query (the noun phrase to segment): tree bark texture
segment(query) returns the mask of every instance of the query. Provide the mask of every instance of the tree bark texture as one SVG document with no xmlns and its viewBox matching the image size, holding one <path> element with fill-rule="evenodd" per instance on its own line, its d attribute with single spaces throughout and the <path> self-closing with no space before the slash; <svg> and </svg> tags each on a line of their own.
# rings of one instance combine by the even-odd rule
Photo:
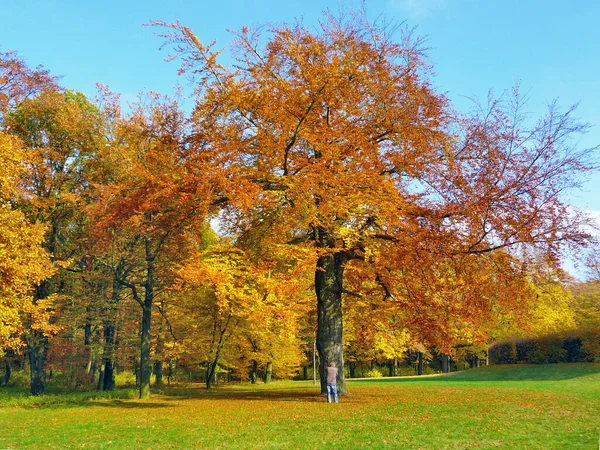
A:
<svg viewBox="0 0 600 450">
<path fill-rule="evenodd" d="M 46 385 L 45 356 L 45 351 L 47 338 L 40 331 L 34 330 L 27 338 L 27 350 L 30 367 L 30 393 L 35 396 L 44 394 Z"/>
<path fill-rule="evenodd" d="M 266 364 L 265 372 L 264 383 L 267 384 L 271 382 L 272 374 L 272 361 L 268 361 Z"/>
<path fill-rule="evenodd" d="M 448 373 L 449 371 L 449 358 L 447 354 L 443 354 L 442 357 L 442 372 L 444 373 Z"/>
<path fill-rule="evenodd" d="M 320 375 L 321 392 L 326 394 L 326 367 L 333 361 L 338 369 L 338 377 L 337 386 L 340 393 L 345 393 L 344 364 L 342 342 L 343 325 L 342 320 L 342 291 L 344 264 L 347 259 L 343 251 L 329 255 L 321 256 L 318 260 L 315 275 L 315 287 L 317 299 L 318 324 L 317 331 L 317 347 L 320 358 Z"/>
<path fill-rule="evenodd" d="M 140 384 L 139 399 L 146 399 L 150 397 L 150 383 L 151 373 L 150 356 L 151 344 L 150 339 L 151 319 L 151 315 L 152 300 L 148 301 L 147 295 L 143 307 L 141 330 L 140 359 L 140 366 L 139 371 Z"/>
</svg>

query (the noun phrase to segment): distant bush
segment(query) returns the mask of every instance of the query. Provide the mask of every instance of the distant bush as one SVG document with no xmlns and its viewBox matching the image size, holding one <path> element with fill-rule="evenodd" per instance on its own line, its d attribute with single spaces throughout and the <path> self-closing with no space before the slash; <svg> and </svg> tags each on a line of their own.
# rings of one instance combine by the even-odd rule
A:
<svg viewBox="0 0 600 450">
<path fill-rule="evenodd" d="M 25 370 L 13 370 L 12 372 L 7 386 L 10 387 L 25 388 L 29 388 L 30 384 L 29 377 L 29 372 Z"/>
<path fill-rule="evenodd" d="M 517 355 L 515 342 L 511 341 L 507 341 L 494 344 L 489 349 L 489 355 L 490 361 L 494 364 L 509 364 L 517 362 Z"/>
<path fill-rule="evenodd" d="M 382 378 L 383 376 L 383 374 L 376 368 L 374 368 L 365 373 L 365 377 L 368 378 Z"/>
<path fill-rule="evenodd" d="M 568 333 L 563 333 L 534 338 L 511 339 L 493 344 L 489 349 L 489 356 L 491 364 L 509 364 L 522 363 L 541 364 L 565 362 L 588 362 L 600 360 L 600 329 L 592 329 L 574 330 Z"/>
<path fill-rule="evenodd" d="M 416 375 L 416 371 L 415 370 L 412 366 L 408 367 L 404 366 L 400 366 L 397 370 L 397 376 L 412 376 Z"/>
</svg>

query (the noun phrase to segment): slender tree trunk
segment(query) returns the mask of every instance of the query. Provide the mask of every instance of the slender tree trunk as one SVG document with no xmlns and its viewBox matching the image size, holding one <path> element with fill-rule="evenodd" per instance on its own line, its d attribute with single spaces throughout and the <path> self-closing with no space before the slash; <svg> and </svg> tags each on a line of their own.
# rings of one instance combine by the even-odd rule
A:
<svg viewBox="0 0 600 450">
<path fill-rule="evenodd" d="M 140 347 L 140 388 L 139 399 L 148 399 L 150 395 L 151 363 L 150 359 L 151 347 L 150 333 L 151 325 L 154 288 L 155 255 L 151 251 L 151 243 L 150 239 L 146 239 L 145 245 L 146 251 L 146 275 L 144 300 L 142 304 L 141 344 Z"/>
<path fill-rule="evenodd" d="M 442 372 L 444 373 L 448 373 L 449 371 L 449 359 L 447 354 L 443 354 L 442 357 Z"/>
<path fill-rule="evenodd" d="M 115 327 L 113 321 L 108 321 L 104 323 L 104 348 L 103 352 L 102 375 L 101 374 L 102 383 L 99 382 L 99 389 L 107 391 L 114 389 L 114 375 L 113 358 L 115 339 Z"/>
<path fill-rule="evenodd" d="M 115 383 L 114 356 L 116 349 L 116 317 L 118 305 L 120 303 L 122 286 L 118 281 L 123 275 L 123 267 L 120 263 L 115 270 L 112 283 L 112 290 L 110 300 L 110 305 L 105 313 L 106 317 L 103 324 L 104 340 L 104 347 L 103 347 L 101 383 L 99 381 L 99 390 L 109 391 L 114 389 Z"/>
<path fill-rule="evenodd" d="M 86 351 L 88 360 L 86 370 L 86 372 L 91 382 L 95 378 L 95 374 L 97 369 L 97 364 L 96 357 L 92 342 L 93 333 L 92 322 L 92 318 L 90 314 L 90 308 L 88 307 L 88 312 L 84 329 L 84 344 Z"/>
<path fill-rule="evenodd" d="M 206 387 L 207 389 L 211 389 L 213 381 L 214 378 L 216 374 L 216 370 L 218 363 L 218 355 L 213 362 L 209 362 L 208 365 L 206 376 Z"/>
<path fill-rule="evenodd" d="M 417 374 L 418 375 L 422 375 L 423 373 L 423 353 L 419 351 L 418 354 Z"/>
<path fill-rule="evenodd" d="M 34 330 L 27 338 L 27 350 L 30 367 L 30 393 L 35 396 L 41 395 L 45 392 L 46 382 L 45 359 L 45 350 L 47 338 L 40 331 Z"/>
<path fill-rule="evenodd" d="M 394 377 L 398 376 L 398 358 L 396 357 L 394 357 L 393 364 L 393 375 Z"/>
<path fill-rule="evenodd" d="M 265 372 L 264 383 L 267 384 L 271 382 L 272 374 L 272 361 L 268 361 L 266 364 Z"/>
<path fill-rule="evenodd" d="M 250 379 L 252 384 L 256 384 L 257 380 L 258 364 L 259 363 L 255 360 L 253 360 L 253 362 L 250 374 Z"/>
<path fill-rule="evenodd" d="M 221 352 L 233 332 L 233 330 L 229 328 L 232 317 L 230 312 L 224 324 L 218 319 L 216 313 L 214 318 L 215 322 L 213 329 L 213 334 L 210 353 L 209 356 L 209 369 L 207 372 L 206 384 L 208 390 L 211 386 L 211 381 L 213 377 L 216 383 L 217 369 Z M 233 328 L 237 327 L 237 322 L 232 327 Z M 225 334 L 229 330 L 229 335 Z"/>
<path fill-rule="evenodd" d="M 5 362 L 5 373 L 2 380 L 2 386 L 7 386 L 9 382 L 12 371 L 12 367 L 10 362 L 7 359 Z"/>
<path fill-rule="evenodd" d="M 41 395 L 45 392 L 46 382 L 46 376 L 45 357 L 48 339 L 41 330 L 31 330 L 25 337 L 27 348 L 27 354 L 30 366 L 30 393 L 35 396 Z M 51 294 L 52 286 L 50 280 L 44 280 L 36 288 L 36 299 L 45 299 Z M 48 248 L 53 250 L 54 246 Z"/>
<path fill-rule="evenodd" d="M 163 366 L 164 346 L 163 331 L 162 324 L 158 332 L 158 336 L 157 341 L 155 354 L 156 360 L 154 364 L 155 386 L 161 386 L 163 383 Z"/>
<path fill-rule="evenodd" d="M 134 371 L 136 379 L 136 385 L 138 388 L 139 390 L 140 382 L 140 364 L 139 357 L 136 357 L 134 363 Z"/>
<path fill-rule="evenodd" d="M 151 345 L 150 338 L 152 303 L 151 298 L 148 302 L 148 296 L 146 296 L 142 310 L 141 338 L 140 351 L 140 367 L 139 371 L 140 375 L 140 382 L 139 399 L 146 399 L 150 397 L 150 380 L 151 376 L 150 355 Z"/>
<path fill-rule="evenodd" d="M 167 384 L 170 385 L 171 380 L 174 374 L 174 361 L 172 360 L 170 360 L 168 365 L 167 374 Z"/>
<path fill-rule="evenodd" d="M 313 341 L 313 385 L 316 385 L 317 373 L 317 354 L 316 345 L 316 341 L 317 340 Z"/>
<path fill-rule="evenodd" d="M 339 252 L 332 255 L 321 256 L 318 260 L 315 275 L 315 287 L 317 299 L 318 324 L 317 331 L 317 347 L 320 358 L 320 376 L 321 392 L 326 394 L 326 367 L 333 361 L 338 369 L 338 389 L 341 394 L 346 393 L 344 375 L 344 363 L 342 343 L 342 334 L 343 330 L 342 319 L 342 291 L 344 263 L 348 260 L 344 252 Z"/>
<path fill-rule="evenodd" d="M 155 386 L 161 386 L 163 383 L 163 372 L 162 368 L 163 366 L 163 362 L 161 361 L 155 361 L 154 366 L 155 382 Z"/>
<path fill-rule="evenodd" d="M 349 369 L 349 377 L 351 378 L 355 378 L 355 371 L 356 363 L 354 362 L 350 362 L 348 363 Z"/>
</svg>

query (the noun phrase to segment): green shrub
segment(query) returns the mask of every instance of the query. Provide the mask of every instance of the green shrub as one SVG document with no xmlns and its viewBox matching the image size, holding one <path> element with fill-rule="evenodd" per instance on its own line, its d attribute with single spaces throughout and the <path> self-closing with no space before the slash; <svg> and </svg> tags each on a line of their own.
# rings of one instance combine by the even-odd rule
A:
<svg viewBox="0 0 600 450">
<path fill-rule="evenodd" d="M 600 328 L 589 328 L 585 329 L 573 330 L 567 333 L 560 333 L 539 337 L 507 340 L 493 344 L 489 349 L 489 356 L 492 364 L 512 364 L 522 362 L 534 364 L 542 364 L 566 362 L 577 362 L 600 361 Z"/>
<path fill-rule="evenodd" d="M 136 377 L 134 372 L 130 371 L 121 371 L 123 372 L 118 372 L 115 376 L 115 385 L 118 386 L 135 386 L 136 384 Z"/>
<path fill-rule="evenodd" d="M 533 364 L 543 364 L 565 362 L 567 353 L 563 346 L 564 339 L 556 336 L 549 336 L 538 339 L 536 343 L 536 348 L 526 361 Z"/>
<path fill-rule="evenodd" d="M 538 343 L 533 339 L 527 338 L 516 342 L 515 341 L 516 360 L 513 362 L 529 362 L 531 363 L 534 358 L 535 353 L 538 351 Z"/>
<path fill-rule="evenodd" d="M 586 362 L 586 356 L 582 349 L 582 340 L 581 336 L 576 338 L 569 338 L 565 339 L 563 343 L 563 347 L 566 352 L 566 362 Z"/>
<path fill-rule="evenodd" d="M 580 333 L 581 345 L 581 354 L 582 358 L 586 361 L 600 361 L 600 327 L 596 328 L 589 328 L 584 330 Z"/>
<path fill-rule="evenodd" d="M 490 346 L 489 353 L 489 358 L 493 364 L 513 364 L 517 362 L 517 355 L 515 343 L 512 341 L 506 341 L 504 342 L 496 343 Z"/>
<path fill-rule="evenodd" d="M 10 377 L 7 387 L 27 388 L 28 389 L 30 385 L 29 372 L 25 370 L 13 370 Z"/>
<path fill-rule="evenodd" d="M 383 374 L 376 368 L 374 368 L 365 373 L 365 377 L 368 378 L 382 378 L 383 376 Z"/>
</svg>

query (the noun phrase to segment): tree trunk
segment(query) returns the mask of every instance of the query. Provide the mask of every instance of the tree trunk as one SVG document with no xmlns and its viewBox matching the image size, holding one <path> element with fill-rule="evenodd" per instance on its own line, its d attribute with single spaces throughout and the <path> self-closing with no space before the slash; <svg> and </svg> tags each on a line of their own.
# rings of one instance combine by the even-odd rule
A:
<svg viewBox="0 0 600 450">
<path fill-rule="evenodd" d="M 156 360 L 154 364 L 155 386 L 161 386 L 163 383 L 163 370 L 164 348 L 164 342 L 162 332 L 162 324 L 158 332 L 155 354 Z"/>
<path fill-rule="evenodd" d="M 139 399 L 148 399 L 150 396 L 150 383 L 151 373 L 150 356 L 151 344 L 150 339 L 151 319 L 152 313 L 151 315 L 152 299 L 148 300 L 148 296 L 146 296 L 143 307 L 141 330 L 140 361 L 140 367 L 139 371 L 140 375 L 140 382 Z"/>
<path fill-rule="evenodd" d="M 103 358 L 101 378 L 102 378 L 102 383 L 99 382 L 99 390 L 104 390 L 106 391 L 114 389 L 114 374 L 113 359 L 115 338 L 115 329 L 114 322 L 110 321 L 104 323 L 104 343 Z"/>
<path fill-rule="evenodd" d="M 394 377 L 398 376 L 398 358 L 396 357 L 394 357 L 393 362 L 393 375 Z"/>
<path fill-rule="evenodd" d="M 122 286 L 118 281 L 123 275 L 123 268 L 121 263 L 116 268 L 113 278 L 112 285 L 112 291 L 110 301 L 110 305 L 105 313 L 107 318 L 103 322 L 104 342 L 102 362 L 101 384 L 99 380 L 99 390 L 109 391 L 114 389 L 115 384 L 114 359 L 114 355 L 116 348 L 116 341 L 115 337 L 116 333 L 116 315 L 119 302 L 120 304 Z"/>
<path fill-rule="evenodd" d="M 88 308 L 88 312 L 84 329 L 84 343 L 88 359 L 86 370 L 90 382 L 93 382 L 97 369 L 97 356 L 94 348 L 93 341 L 93 332 L 91 312 L 91 308 Z"/>
<path fill-rule="evenodd" d="M 162 368 L 163 366 L 163 362 L 161 361 L 155 361 L 154 366 L 155 382 L 155 386 L 161 386 L 163 382 L 162 380 L 163 376 L 163 372 Z"/>
<path fill-rule="evenodd" d="M 134 363 L 134 370 L 136 381 L 136 385 L 138 388 L 139 390 L 140 382 L 140 364 L 139 357 L 136 357 Z"/>
<path fill-rule="evenodd" d="M 349 367 L 349 377 L 351 378 L 355 378 L 355 371 L 356 363 L 354 362 L 350 362 L 348 363 Z"/>
<path fill-rule="evenodd" d="M 271 382 L 272 374 L 272 361 L 268 361 L 266 364 L 265 372 L 264 383 L 267 384 Z"/>
<path fill-rule="evenodd" d="M 9 361 L 5 361 L 5 373 L 2 380 L 2 386 L 7 386 L 9 382 L 12 371 L 12 367 Z"/>
<path fill-rule="evenodd" d="M 46 338 L 41 331 L 34 330 L 27 338 L 27 349 L 30 367 L 30 393 L 35 396 L 42 395 L 45 391 L 46 383 L 45 356 Z"/>
<path fill-rule="evenodd" d="M 255 360 L 253 360 L 253 362 L 250 374 L 250 379 L 252 384 L 256 384 L 257 380 L 258 364 L 259 363 Z"/>
<path fill-rule="evenodd" d="M 423 353 L 419 351 L 418 354 L 417 374 L 418 375 L 422 375 L 423 373 Z"/>
<path fill-rule="evenodd" d="M 27 348 L 27 354 L 30 366 L 30 394 L 36 396 L 40 395 L 45 392 L 46 380 L 45 356 L 48 339 L 41 330 L 31 330 L 25 337 Z M 44 299 L 50 296 L 52 290 L 52 286 L 50 280 L 45 280 L 36 286 L 36 291 L 35 295 L 36 299 Z"/>
<path fill-rule="evenodd" d="M 447 354 L 443 354 L 442 357 L 442 372 L 444 373 L 448 373 L 449 371 L 449 359 Z"/>
<path fill-rule="evenodd" d="M 211 389 L 212 383 L 215 376 L 218 362 L 218 355 L 213 362 L 209 362 L 208 365 L 206 376 L 206 387 L 207 389 Z"/>
<path fill-rule="evenodd" d="M 175 364 L 173 360 L 170 360 L 168 365 L 167 372 L 167 383 L 170 385 L 172 377 L 173 377 L 174 373 L 174 368 Z"/>
<path fill-rule="evenodd" d="M 142 306 L 141 342 L 140 351 L 140 388 L 139 399 L 150 399 L 151 360 L 150 362 L 151 344 L 150 336 L 154 287 L 154 271 L 155 257 L 151 251 L 151 243 L 150 239 L 146 239 L 146 275 L 144 300 Z"/>
<path fill-rule="evenodd" d="M 219 345 L 214 355 L 214 360 L 207 363 L 208 369 L 207 367 L 206 382 L 206 388 L 209 389 L 211 388 L 211 384 L 214 380 L 215 384 L 216 382 L 218 363 L 220 356 L 221 346 L 219 341 Z"/>
<path fill-rule="evenodd" d="M 338 391 L 342 394 L 346 393 L 344 375 L 344 364 L 342 342 L 343 327 L 342 322 L 342 291 L 344 264 L 347 260 L 345 253 L 339 252 L 332 255 L 321 256 L 318 260 L 315 275 L 315 287 L 317 299 L 318 324 L 317 331 L 317 347 L 320 359 L 320 375 L 321 392 L 326 394 L 326 367 L 333 361 L 338 369 Z"/>
</svg>

